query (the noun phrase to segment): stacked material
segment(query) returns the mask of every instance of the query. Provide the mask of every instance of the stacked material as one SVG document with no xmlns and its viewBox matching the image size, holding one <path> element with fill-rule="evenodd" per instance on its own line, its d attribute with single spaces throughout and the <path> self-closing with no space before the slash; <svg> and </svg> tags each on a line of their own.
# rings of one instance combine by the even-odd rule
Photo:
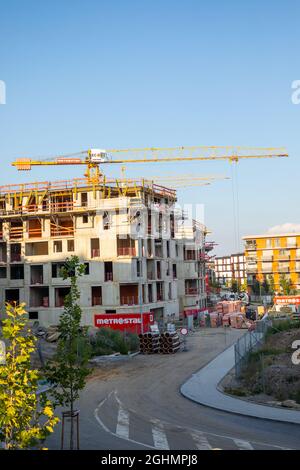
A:
<svg viewBox="0 0 300 470">
<path fill-rule="evenodd" d="M 223 315 L 226 314 L 238 312 L 240 312 L 242 303 L 240 302 L 242 301 L 223 301 L 217 303 L 216 308 L 217 312 Z"/>
<path fill-rule="evenodd" d="M 140 344 L 140 352 L 144 354 L 151 354 L 158 353 L 159 351 L 160 346 L 159 339 L 159 333 L 157 333 L 147 332 L 149 333 L 139 334 Z"/>
<path fill-rule="evenodd" d="M 244 315 L 240 313 L 235 313 L 230 315 L 230 319 L 231 327 L 239 329 L 244 328 L 248 328 L 248 322 L 246 322 Z"/>
<path fill-rule="evenodd" d="M 222 323 L 222 316 L 217 312 L 213 312 L 209 314 L 210 316 L 210 326 L 213 328 L 215 328 L 221 325 Z"/>
<path fill-rule="evenodd" d="M 160 353 L 163 354 L 171 354 L 175 353 L 179 350 L 180 346 L 180 340 L 178 334 L 175 332 L 171 333 L 169 332 L 165 332 L 167 333 L 162 333 L 160 339 L 159 338 L 160 348 Z"/>
</svg>

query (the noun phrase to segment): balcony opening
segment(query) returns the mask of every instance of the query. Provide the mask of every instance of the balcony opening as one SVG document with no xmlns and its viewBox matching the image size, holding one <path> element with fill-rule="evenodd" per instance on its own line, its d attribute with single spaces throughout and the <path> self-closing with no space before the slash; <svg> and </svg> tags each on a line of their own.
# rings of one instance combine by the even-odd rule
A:
<svg viewBox="0 0 300 470">
<path fill-rule="evenodd" d="M 11 222 L 10 227 L 10 238 L 11 240 L 18 239 L 22 239 L 23 237 L 23 223 L 20 219 L 20 221 L 15 221 Z"/>
<path fill-rule="evenodd" d="M 54 212 L 67 212 L 73 210 L 74 205 L 73 202 L 73 198 L 72 194 L 67 194 L 69 195 L 64 195 L 62 196 L 56 195 L 52 198 L 51 205 L 51 211 Z"/>
<path fill-rule="evenodd" d="M 88 203 L 88 195 L 85 191 L 84 193 L 81 193 L 81 206 L 83 207 L 87 207 Z"/>
<path fill-rule="evenodd" d="M 37 242 L 33 243 L 26 243 L 25 246 L 25 255 L 28 256 L 39 256 L 48 255 L 48 242 Z"/>
<path fill-rule="evenodd" d="M 196 251 L 191 249 L 186 249 L 185 247 L 184 255 L 184 259 L 187 260 L 196 260 Z"/>
<path fill-rule="evenodd" d="M 0 279 L 6 279 L 7 277 L 7 268 L 5 267 L 0 267 Z"/>
<path fill-rule="evenodd" d="M 156 262 L 157 268 L 157 279 L 161 279 L 161 262 L 159 261 Z"/>
<path fill-rule="evenodd" d="M 88 262 L 84 262 L 86 263 L 83 263 L 85 267 L 84 275 L 89 275 L 90 273 L 90 264 Z"/>
<path fill-rule="evenodd" d="M 155 257 L 162 257 L 162 240 L 160 239 L 155 239 Z"/>
<path fill-rule="evenodd" d="M 0 244 L 0 263 L 7 263 L 7 244 L 3 242 L 1 243 Z"/>
<path fill-rule="evenodd" d="M 135 241 L 130 238 L 131 237 L 122 238 L 118 236 L 117 239 L 117 255 L 120 256 L 136 256 L 136 254 Z"/>
<path fill-rule="evenodd" d="M 100 286 L 92 286 L 91 290 L 92 292 L 92 306 L 102 305 L 102 287 Z"/>
<path fill-rule="evenodd" d="M 9 303 L 13 305 L 15 303 L 19 304 L 20 300 L 20 296 L 19 289 L 6 289 L 5 292 L 5 302 Z"/>
<path fill-rule="evenodd" d="M 153 302 L 153 295 L 152 284 L 148 284 L 148 302 L 151 303 Z"/>
<path fill-rule="evenodd" d="M 49 307 L 49 287 L 30 287 L 30 307 L 45 307 L 45 308 Z"/>
<path fill-rule="evenodd" d="M 13 265 L 10 265 L 10 278 L 13 280 L 19 280 L 24 279 L 24 265 L 22 264 L 17 264 Z"/>
<path fill-rule="evenodd" d="M 29 197 L 25 208 L 27 212 L 37 212 L 38 209 L 37 200 L 35 196 L 30 196 L 32 197 Z"/>
<path fill-rule="evenodd" d="M 38 312 L 36 311 L 30 311 L 29 313 L 28 311 L 29 320 L 38 320 L 39 318 Z"/>
<path fill-rule="evenodd" d="M 172 266 L 173 275 L 173 279 L 177 279 L 177 266 L 178 265 L 174 264 Z"/>
<path fill-rule="evenodd" d="M 65 297 L 69 294 L 70 290 L 70 288 L 68 287 L 62 287 L 58 288 L 55 288 L 55 307 L 63 307 L 64 305 Z"/>
<path fill-rule="evenodd" d="M 67 240 L 67 251 L 70 252 L 74 252 L 75 250 L 75 246 L 74 239 L 70 239 L 72 240 Z"/>
<path fill-rule="evenodd" d="M 30 274 L 31 284 L 43 284 L 43 265 L 32 265 L 30 268 Z"/>
<path fill-rule="evenodd" d="M 104 267 L 105 281 L 113 281 L 113 263 L 111 262 L 104 262 Z"/>
<path fill-rule="evenodd" d="M 153 256 L 152 247 L 152 241 L 153 240 L 149 239 L 147 241 L 147 249 L 148 257 L 152 257 Z"/>
<path fill-rule="evenodd" d="M 154 261 L 155 260 L 147 260 L 147 276 L 148 280 L 154 280 L 155 278 Z"/>
<path fill-rule="evenodd" d="M 74 220 L 69 217 L 65 218 L 61 217 L 57 218 L 56 223 L 51 222 L 51 237 L 72 236 L 73 238 L 74 234 L 74 225 L 73 221 Z"/>
<path fill-rule="evenodd" d="M 91 258 L 101 257 L 100 256 L 100 242 L 99 238 L 93 238 L 90 240 L 91 248 Z"/>
<path fill-rule="evenodd" d="M 137 276 L 138 277 L 142 277 L 143 273 L 142 274 L 143 269 L 141 268 L 143 268 L 142 261 L 140 260 L 136 260 Z"/>
<path fill-rule="evenodd" d="M 198 285 L 197 284 L 197 280 L 186 280 L 185 283 L 185 294 L 188 295 L 198 295 L 199 293 Z"/>
<path fill-rule="evenodd" d="M 41 220 L 38 219 L 28 220 L 28 238 L 41 238 L 42 236 L 42 225 Z"/>
<path fill-rule="evenodd" d="M 123 284 L 125 285 L 120 285 L 120 304 L 123 305 L 137 305 L 138 303 L 138 285 L 136 284 Z"/>
<path fill-rule="evenodd" d="M 103 215 L 103 229 L 105 230 L 109 230 L 111 227 L 111 222 L 109 213 L 106 210 Z"/>
<path fill-rule="evenodd" d="M 163 282 L 156 282 L 157 297 L 157 301 L 162 301 L 163 299 Z"/>
<path fill-rule="evenodd" d="M 63 267 L 65 263 L 61 262 L 62 263 L 52 263 L 52 278 L 57 278 L 61 277 L 61 276 L 60 272 Z"/>
<path fill-rule="evenodd" d="M 3 224 L 4 223 L 0 222 L 0 239 L 3 239 Z M 1 211 L 1 207 L 0 209 Z"/>
<path fill-rule="evenodd" d="M 60 240 L 58 240 L 53 242 L 53 252 L 56 253 L 61 253 L 62 251 L 62 241 Z"/>
<path fill-rule="evenodd" d="M 82 222 L 83 224 L 87 224 L 89 221 L 88 215 L 83 215 L 82 218 Z"/>
<path fill-rule="evenodd" d="M 11 257 L 11 262 L 20 262 L 21 260 L 21 243 L 15 243 L 10 245 Z"/>
</svg>

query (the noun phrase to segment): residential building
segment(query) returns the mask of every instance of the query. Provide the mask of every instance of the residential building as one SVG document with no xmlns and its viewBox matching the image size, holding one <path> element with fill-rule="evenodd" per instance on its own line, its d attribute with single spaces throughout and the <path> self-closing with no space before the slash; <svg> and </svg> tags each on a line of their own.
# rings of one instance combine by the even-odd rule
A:
<svg viewBox="0 0 300 470">
<path fill-rule="evenodd" d="M 117 180 L 112 180 L 108 183 L 88 184 L 86 179 L 69 181 L 0 186 L 0 301 L 2 306 L 7 302 L 25 302 L 30 318 L 45 326 L 57 324 L 63 310 L 64 298 L 69 290 L 69 282 L 62 279 L 60 269 L 66 258 L 76 254 L 86 267 L 85 275 L 78 280 L 81 293 L 80 303 L 83 311 L 83 325 L 95 325 L 95 314 L 135 314 L 152 313 L 154 320 L 162 322 L 178 318 L 190 305 L 202 308 L 206 300 L 204 277 L 205 269 L 205 227 L 194 221 L 182 228 L 183 212 L 176 209 L 176 192 L 149 182 L 119 184 Z"/>
<path fill-rule="evenodd" d="M 281 276 L 291 280 L 293 288 L 300 289 L 300 233 L 287 233 L 285 234 L 269 234 L 248 236 L 242 237 L 245 241 L 246 270 L 247 272 L 248 286 L 251 288 L 255 280 L 262 282 L 266 280 L 274 283 L 275 292 L 280 292 L 280 280 Z"/>
<path fill-rule="evenodd" d="M 244 253 L 235 253 L 227 256 L 216 257 L 214 262 L 214 266 L 216 281 L 223 287 L 230 287 L 233 280 L 237 281 L 239 286 L 244 286 L 246 278 L 245 265 L 245 260 Z"/>
</svg>

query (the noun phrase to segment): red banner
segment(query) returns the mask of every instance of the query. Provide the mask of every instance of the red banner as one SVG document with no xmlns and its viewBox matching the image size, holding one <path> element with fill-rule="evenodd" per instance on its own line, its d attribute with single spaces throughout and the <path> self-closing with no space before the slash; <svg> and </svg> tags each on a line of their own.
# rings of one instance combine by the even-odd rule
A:
<svg viewBox="0 0 300 470">
<path fill-rule="evenodd" d="M 103 327 L 110 328 L 117 330 L 126 331 L 134 333 L 139 334 L 143 331 L 144 333 L 150 331 L 150 325 L 152 325 L 154 321 L 153 314 L 149 313 L 135 314 L 137 313 L 129 313 L 119 314 L 94 314 L 94 325 L 99 328 Z"/>
<path fill-rule="evenodd" d="M 300 305 L 300 296 L 275 296 L 274 299 L 274 303 L 278 305 Z"/>
</svg>

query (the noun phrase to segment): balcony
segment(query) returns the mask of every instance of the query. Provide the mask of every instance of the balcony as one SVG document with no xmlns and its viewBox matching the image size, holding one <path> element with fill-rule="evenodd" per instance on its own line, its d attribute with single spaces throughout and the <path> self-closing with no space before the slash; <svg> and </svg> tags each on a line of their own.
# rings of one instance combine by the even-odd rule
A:
<svg viewBox="0 0 300 470">
<path fill-rule="evenodd" d="M 247 272 L 253 272 L 253 273 L 257 272 L 257 264 L 248 264 L 246 268 Z"/>
<path fill-rule="evenodd" d="M 290 272 L 290 268 L 289 265 L 285 265 L 287 266 L 278 266 L 278 272 L 282 273 L 286 273 Z"/>
<path fill-rule="evenodd" d="M 136 256 L 136 251 L 135 247 L 118 247 L 117 250 L 117 256 Z"/>
<path fill-rule="evenodd" d="M 11 253 L 11 262 L 21 262 L 21 254 L 19 253 Z"/>
<path fill-rule="evenodd" d="M 197 288 L 186 288 L 185 291 L 185 295 L 199 295 L 199 289 Z"/>
<path fill-rule="evenodd" d="M 106 272 L 105 275 L 105 281 L 113 281 L 113 273 L 111 272 Z"/>
<path fill-rule="evenodd" d="M 289 260 L 290 258 L 290 254 L 288 253 L 286 254 L 278 254 L 277 259 L 280 260 Z"/>
<path fill-rule="evenodd" d="M 296 263 L 295 267 L 295 271 L 298 272 L 300 272 L 300 263 Z"/>
<path fill-rule="evenodd" d="M 129 306 L 133 305 L 137 305 L 139 304 L 138 300 L 138 296 L 122 296 L 120 299 L 120 304 L 123 305 L 129 305 Z"/>
<path fill-rule="evenodd" d="M 262 258 L 263 263 L 265 261 L 273 261 L 273 255 L 263 255 Z"/>
<path fill-rule="evenodd" d="M 254 252 L 257 248 L 257 247 L 256 243 L 250 242 L 246 242 L 245 249 L 248 250 L 254 250 Z"/>
<path fill-rule="evenodd" d="M 262 273 L 271 273 L 273 272 L 272 265 L 268 266 L 262 266 Z"/>
<path fill-rule="evenodd" d="M 100 250 L 99 248 L 95 248 L 91 250 L 91 258 L 101 257 L 100 256 Z"/>
</svg>

